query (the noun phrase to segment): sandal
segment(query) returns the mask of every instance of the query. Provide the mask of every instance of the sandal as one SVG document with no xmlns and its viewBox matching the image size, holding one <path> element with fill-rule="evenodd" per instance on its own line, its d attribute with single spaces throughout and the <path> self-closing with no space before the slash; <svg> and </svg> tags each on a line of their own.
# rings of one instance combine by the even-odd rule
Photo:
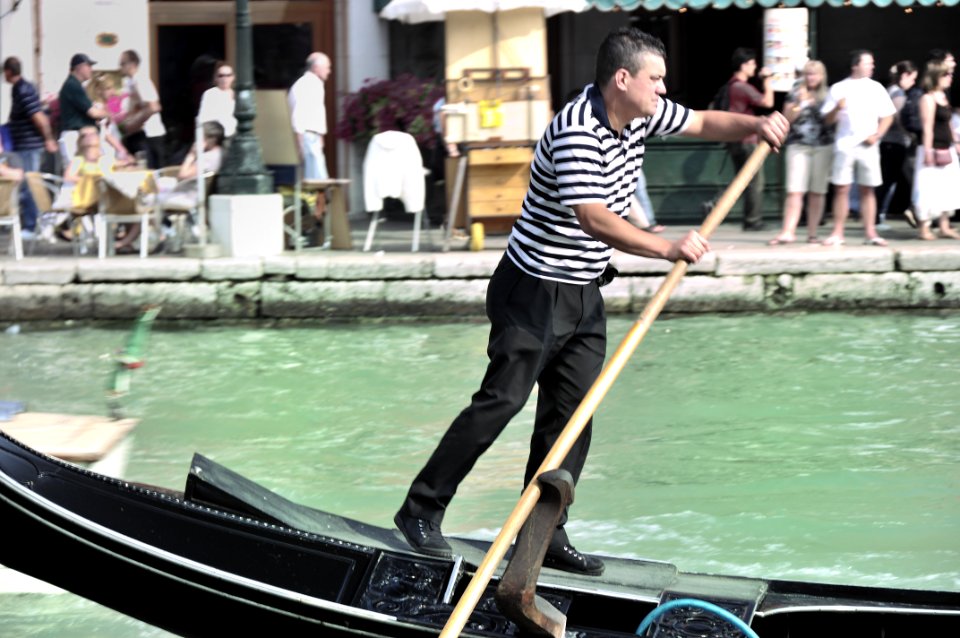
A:
<svg viewBox="0 0 960 638">
<path fill-rule="evenodd" d="M 879 236 L 864 239 L 864 245 L 869 245 L 873 246 L 884 247 L 888 246 L 888 242 L 883 238 Z"/>
<path fill-rule="evenodd" d="M 960 235 L 957 231 L 952 228 L 940 228 L 939 231 L 940 238 L 960 239 Z"/>
<path fill-rule="evenodd" d="M 808 236 L 807 241 L 808 244 L 820 244 L 822 243 L 820 239 L 816 236 Z"/>
<path fill-rule="evenodd" d="M 789 239 L 784 238 L 780 237 L 775 237 L 767 242 L 768 245 L 771 246 L 785 245 L 795 243 L 796 239 L 795 238 Z"/>
<path fill-rule="evenodd" d="M 846 243 L 844 239 L 833 235 L 829 236 L 821 242 L 821 245 L 826 246 L 842 246 Z"/>
</svg>

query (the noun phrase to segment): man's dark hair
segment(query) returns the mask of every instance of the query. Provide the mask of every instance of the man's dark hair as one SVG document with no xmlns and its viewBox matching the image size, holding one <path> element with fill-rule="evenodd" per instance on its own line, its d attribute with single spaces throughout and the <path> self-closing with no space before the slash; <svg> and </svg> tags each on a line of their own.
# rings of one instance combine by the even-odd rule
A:
<svg viewBox="0 0 960 638">
<path fill-rule="evenodd" d="M 850 54 L 850 66 L 851 68 L 858 65 L 864 55 L 873 55 L 871 51 L 866 49 L 855 49 Z"/>
<path fill-rule="evenodd" d="M 932 63 L 941 63 L 945 62 L 946 58 L 953 55 L 948 49 L 935 48 L 929 50 L 927 53 L 924 61 L 925 65 Z"/>
<path fill-rule="evenodd" d="M 740 47 L 735 49 L 731 57 L 731 70 L 734 72 L 739 71 L 741 66 L 745 63 L 757 59 L 757 54 L 755 49 L 746 47 Z"/>
<path fill-rule="evenodd" d="M 9 72 L 13 76 L 20 76 L 22 71 L 21 64 L 20 60 L 16 57 L 12 56 L 6 59 L 3 64 L 3 70 Z"/>
<path fill-rule="evenodd" d="M 138 66 L 140 65 L 140 58 L 136 51 L 131 49 L 129 50 L 125 50 L 122 54 L 127 60 L 133 63 Z"/>
<path fill-rule="evenodd" d="M 665 58 L 666 54 L 665 48 L 661 40 L 634 27 L 622 27 L 609 34 L 601 44 L 597 54 L 595 74 L 595 83 L 598 88 L 603 88 L 620 68 L 626 69 L 631 75 L 636 74 L 644 65 L 643 55 L 652 54 Z"/>
</svg>

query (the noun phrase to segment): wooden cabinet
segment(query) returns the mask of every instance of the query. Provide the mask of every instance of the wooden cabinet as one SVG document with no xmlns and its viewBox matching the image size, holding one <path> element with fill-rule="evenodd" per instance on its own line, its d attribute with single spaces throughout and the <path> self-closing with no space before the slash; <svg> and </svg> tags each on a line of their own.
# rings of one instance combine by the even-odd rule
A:
<svg viewBox="0 0 960 638">
<path fill-rule="evenodd" d="M 522 202 L 528 188 L 531 150 L 526 148 L 507 148 L 503 149 L 482 149 L 469 151 L 468 180 L 469 185 L 467 198 L 469 213 L 472 221 L 486 222 L 489 218 L 506 217 L 513 219 L 519 216 Z"/>
<path fill-rule="evenodd" d="M 451 207 L 459 204 L 453 227 L 468 228 L 471 223 L 478 222 L 483 224 L 486 234 L 508 233 L 514 222 L 520 215 L 522 203 L 528 189 L 530 165 L 533 155 L 533 148 L 524 146 L 504 146 L 506 147 L 468 149 L 465 156 L 455 162 L 465 161 L 464 182 L 459 203 L 450 201 Z M 448 167 L 448 176 L 454 177 L 457 173 L 455 168 L 452 172 Z M 452 186 L 453 180 L 448 177 L 447 184 Z M 452 197 L 452 189 L 448 189 L 448 195 Z M 456 167 L 455 163 L 451 161 L 450 168 Z"/>
</svg>

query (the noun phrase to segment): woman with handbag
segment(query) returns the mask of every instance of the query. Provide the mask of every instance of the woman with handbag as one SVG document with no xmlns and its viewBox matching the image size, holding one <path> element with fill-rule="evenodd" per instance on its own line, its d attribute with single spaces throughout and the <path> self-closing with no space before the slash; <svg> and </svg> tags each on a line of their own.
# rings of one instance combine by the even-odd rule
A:
<svg viewBox="0 0 960 638">
<path fill-rule="evenodd" d="M 923 129 L 920 147 L 917 151 L 913 197 L 914 208 L 918 223 L 919 237 L 924 240 L 937 239 L 931 231 L 933 217 L 939 217 L 939 235 L 943 238 L 960 239 L 960 234 L 950 226 L 950 218 L 954 210 L 960 207 L 960 163 L 958 159 L 957 144 L 950 126 L 952 111 L 947 95 L 952 83 L 952 73 L 943 63 L 931 63 L 926 67 L 923 80 L 924 95 L 920 98 L 919 109 Z"/>
</svg>

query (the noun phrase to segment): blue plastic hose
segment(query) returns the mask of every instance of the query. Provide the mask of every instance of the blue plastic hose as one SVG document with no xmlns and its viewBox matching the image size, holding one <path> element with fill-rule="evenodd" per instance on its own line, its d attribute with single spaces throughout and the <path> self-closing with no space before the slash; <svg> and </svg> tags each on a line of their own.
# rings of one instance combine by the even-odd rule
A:
<svg viewBox="0 0 960 638">
<path fill-rule="evenodd" d="M 643 620 L 636 631 L 636 635 L 641 636 L 657 618 L 674 608 L 682 606 L 690 606 L 702 609 L 712 613 L 727 621 L 733 625 L 749 638 L 760 638 L 757 634 L 741 619 L 723 608 L 705 601 L 689 598 L 684 598 L 671 601 L 661 605 L 650 612 Z"/>
</svg>

